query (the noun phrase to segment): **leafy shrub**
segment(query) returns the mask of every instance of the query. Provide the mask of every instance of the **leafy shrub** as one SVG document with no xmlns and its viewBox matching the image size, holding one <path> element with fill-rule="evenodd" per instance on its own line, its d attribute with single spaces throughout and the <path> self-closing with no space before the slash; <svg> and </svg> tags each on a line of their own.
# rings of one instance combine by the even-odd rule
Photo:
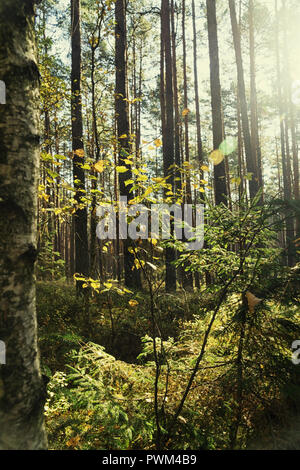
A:
<svg viewBox="0 0 300 470">
<path fill-rule="evenodd" d="M 77 353 L 73 357 L 77 362 L 68 374 L 59 372 L 54 375 L 49 385 L 49 396 L 46 406 L 46 414 L 49 433 L 49 439 L 51 448 L 68 449 L 117 449 L 146 448 L 150 445 L 154 431 L 154 425 L 151 412 L 150 399 L 151 376 L 147 370 L 118 361 L 104 351 L 104 347 L 89 342 Z"/>
</svg>

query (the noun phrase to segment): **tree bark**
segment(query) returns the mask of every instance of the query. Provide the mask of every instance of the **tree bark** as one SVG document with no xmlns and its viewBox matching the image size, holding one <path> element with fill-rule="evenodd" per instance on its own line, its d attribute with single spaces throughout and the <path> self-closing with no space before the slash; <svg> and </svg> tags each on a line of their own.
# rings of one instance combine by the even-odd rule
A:
<svg viewBox="0 0 300 470">
<path fill-rule="evenodd" d="M 128 101 L 127 58 L 127 38 L 126 15 L 126 0 L 116 0 L 115 7 L 115 56 L 116 76 L 115 99 L 115 108 L 118 144 L 118 162 L 120 166 L 127 166 L 127 172 L 123 173 L 119 173 L 119 186 L 120 196 L 126 196 L 128 202 L 134 197 L 130 190 L 133 185 L 126 185 L 125 181 L 131 179 L 132 174 L 130 165 L 126 165 L 124 161 L 131 154 L 130 137 L 129 106 Z M 141 288 L 141 281 L 140 272 L 132 268 L 134 265 L 134 256 L 129 250 L 132 245 L 132 241 L 127 238 L 123 241 L 124 253 L 124 263 L 125 285 L 130 288 Z"/>
<path fill-rule="evenodd" d="M 285 200 L 291 200 L 291 191 L 289 173 L 290 164 L 288 164 L 289 154 L 287 151 L 286 145 L 288 141 L 286 138 L 286 132 L 283 119 L 282 118 L 285 112 L 283 100 L 282 85 L 282 78 L 279 48 L 279 28 L 278 7 L 277 0 L 275 0 L 275 24 L 276 28 L 275 33 L 275 41 L 276 61 L 278 97 L 278 107 L 280 122 L 281 157 L 282 163 L 283 187 L 283 195 Z M 291 267 L 294 263 L 295 258 L 294 255 L 295 247 L 293 243 L 294 235 L 293 219 L 290 216 L 286 218 L 285 224 L 286 232 L 285 241 L 287 252 L 287 264 Z"/>
<path fill-rule="evenodd" d="M 185 159 L 186 163 L 190 161 L 189 143 L 189 115 L 188 108 L 187 73 L 186 47 L 185 21 L 186 8 L 185 1 L 186 0 L 182 0 L 182 36 L 183 58 L 183 83 L 184 105 L 184 110 L 186 111 L 184 115 L 184 139 Z M 191 188 L 191 184 L 190 180 L 189 169 L 185 169 L 186 191 L 186 202 L 190 205 L 192 201 Z"/>
<path fill-rule="evenodd" d="M 71 83 L 72 94 L 71 103 L 72 110 L 71 114 L 72 118 L 72 139 L 73 161 L 73 177 L 74 185 L 77 190 L 75 196 L 77 203 L 82 204 L 81 199 L 84 194 L 81 190 L 85 190 L 85 174 L 81 164 L 84 162 L 83 128 L 81 86 L 81 29 L 80 0 L 71 0 L 71 31 L 72 39 L 71 43 L 72 51 L 72 60 Z M 87 207 L 77 209 L 74 215 L 75 247 L 75 272 L 81 275 L 89 276 L 90 265 L 89 260 L 89 252 L 87 226 Z M 77 282 L 77 287 L 80 291 L 82 282 Z"/>
<path fill-rule="evenodd" d="M 235 5 L 235 0 L 229 0 L 229 4 L 233 38 L 236 60 L 238 84 L 238 90 L 240 101 L 243 134 L 247 167 L 247 171 L 252 174 L 252 178 L 249 181 L 249 185 L 250 199 L 253 199 L 257 193 L 259 188 L 259 181 L 257 168 L 252 149 L 251 138 L 248 115 L 247 110 L 247 106 L 245 86 L 243 65 L 241 47 L 240 33 L 237 21 Z"/>
<path fill-rule="evenodd" d="M 104 11 L 103 8 L 97 19 L 97 25 L 90 39 L 91 55 L 91 89 L 92 111 L 92 145 L 91 156 L 96 163 L 100 158 L 100 150 L 98 132 L 96 97 L 96 82 L 95 78 L 96 66 L 96 52 L 100 43 L 100 39 L 101 27 Z M 90 272 L 92 277 L 97 279 L 99 276 L 99 255 L 100 257 L 98 240 L 96 236 L 97 220 L 96 214 L 97 206 L 97 200 L 96 193 L 93 192 L 92 197 L 90 223 Z M 97 172 L 93 170 L 92 175 L 97 179 L 92 179 L 91 184 L 91 189 L 95 191 L 98 183 Z"/>
<path fill-rule="evenodd" d="M 175 164 L 174 151 L 174 127 L 173 104 L 173 76 L 172 65 L 171 42 L 170 19 L 170 9 L 169 0 L 162 0 L 161 9 L 161 25 L 164 50 L 165 68 L 165 109 L 166 115 L 163 139 L 164 143 L 163 152 L 164 177 L 168 177 L 168 183 L 171 184 L 174 192 L 174 171 L 171 167 Z M 171 247 L 166 247 L 166 270 L 165 283 L 166 291 L 172 291 L 176 290 L 176 270 L 173 263 L 176 257 L 175 250 Z M 171 226 L 171 234 L 173 234 L 173 226 Z"/>
<path fill-rule="evenodd" d="M 288 44 L 288 26 L 289 22 L 288 13 L 285 0 L 282 1 L 283 10 L 284 43 L 284 68 L 285 72 L 284 76 L 285 80 L 286 110 L 285 120 L 287 129 L 286 134 L 286 144 L 287 152 L 286 156 L 287 162 L 287 171 L 290 176 L 289 181 L 290 197 L 299 200 L 299 170 L 298 151 L 296 130 L 295 111 L 294 104 L 292 101 L 292 85 L 290 69 L 290 64 Z M 299 237 L 300 217 L 298 214 L 295 219 L 295 228 L 293 219 L 290 222 L 290 232 L 291 244 L 289 257 L 290 259 L 289 265 L 295 264 L 297 254 L 296 253 L 296 247 L 294 243 L 294 239 Z M 292 148 L 292 165 L 291 163 L 289 142 L 288 133 L 288 128 L 290 129 Z"/>
<path fill-rule="evenodd" d="M 258 119 L 257 99 L 256 80 L 256 63 L 255 46 L 254 23 L 254 7 L 253 0 L 249 0 L 249 36 L 250 58 L 250 97 L 251 119 L 251 127 L 252 149 L 253 154 L 258 175 L 258 183 L 260 188 L 263 188 L 263 177 L 260 142 L 259 140 Z"/>
<path fill-rule="evenodd" d="M 171 14 L 172 36 L 172 57 L 173 79 L 174 100 L 175 122 L 175 163 L 179 168 L 181 165 L 180 142 L 180 124 L 181 126 L 179 111 L 178 85 L 177 82 L 177 65 L 176 42 L 175 22 L 174 15 L 174 0 L 171 0 Z M 181 175 L 180 171 L 176 171 L 176 177 L 175 186 L 176 190 L 180 191 L 182 187 L 181 182 Z"/>
<path fill-rule="evenodd" d="M 43 408 L 46 395 L 40 371 L 40 364 L 37 343 L 37 324 L 36 319 L 34 266 L 37 254 L 37 185 L 39 174 L 39 144 L 40 140 L 39 117 L 39 74 L 36 61 L 36 52 L 34 34 L 34 2 L 18 0 L 2 0 L 0 4 L 0 77 L 7 84 L 7 104 L 1 105 L 0 120 L 0 256 L 0 339 L 6 344 L 6 364 L 0 365 L 0 450 L 35 450 L 46 449 L 47 445 L 43 419 Z"/>
<path fill-rule="evenodd" d="M 196 116 L 197 143 L 197 158 L 199 163 L 200 171 L 200 176 L 202 179 L 203 173 L 201 167 L 203 164 L 203 154 L 202 137 L 201 126 L 200 111 L 199 94 L 198 77 L 197 54 L 197 39 L 195 11 L 195 2 L 196 1 L 192 0 L 192 6 L 193 28 L 193 55 L 194 77 L 195 100 Z"/>
<path fill-rule="evenodd" d="M 209 45 L 210 69 L 211 100 L 212 112 L 213 142 L 214 150 L 217 150 L 224 139 L 222 108 L 219 63 L 218 35 L 217 30 L 216 7 L 216 0 L 206 0 L 207 10 L 208 37 Z M 215 201 L 217 205 L 221 203 L 227 204 L 227 191 L 226 178 L 225 163 L 224 160 L 222 162 L 214 166 L 214 175 Z"/>
</svg>

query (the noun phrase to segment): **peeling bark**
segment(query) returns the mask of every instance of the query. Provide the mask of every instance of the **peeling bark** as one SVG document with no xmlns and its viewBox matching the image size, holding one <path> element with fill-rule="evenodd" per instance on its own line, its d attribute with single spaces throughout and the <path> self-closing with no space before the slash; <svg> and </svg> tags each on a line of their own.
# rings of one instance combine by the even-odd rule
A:
<svg viewBox="0 0 300 470">
<path fill-rule="evenodd" d="M 7 103 L 1 106 L 0 121 L 0 300 L 0 337 L 6 346 L 6 364 L 0 365 L 0 450 L 34 450 L 47 448 L 43 419 L 45 392 L 40 372 L 37 336 L 34 265 L 37 254 L 36 246 L 37 226 L 37 183 L 39 172 L 39 75 L 36 59 L 34 32 L 34 2 L 19 0 L 1 0 L 0 7 L 0 79 L 5 82 L 7 91 Z"/>
</svg>

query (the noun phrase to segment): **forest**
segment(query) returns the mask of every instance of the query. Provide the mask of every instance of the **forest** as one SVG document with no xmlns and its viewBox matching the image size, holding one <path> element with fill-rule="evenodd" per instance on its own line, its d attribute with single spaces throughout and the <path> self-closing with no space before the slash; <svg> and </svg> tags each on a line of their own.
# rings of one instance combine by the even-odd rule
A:
<svg viewBox="0 0 300 470">
<path fill-rule="evenodd" d="M 300 100 L 300 2 L 291 0 L 0 0 L 0 450 L 34 450 L 153 451 L 300 450 L 300 205 L 299 182 Z"/>
</svg>

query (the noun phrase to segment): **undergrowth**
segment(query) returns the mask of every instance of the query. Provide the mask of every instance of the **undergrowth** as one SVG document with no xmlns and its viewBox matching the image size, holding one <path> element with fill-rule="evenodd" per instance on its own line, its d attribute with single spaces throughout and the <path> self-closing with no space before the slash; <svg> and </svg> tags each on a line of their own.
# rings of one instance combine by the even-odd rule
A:
<svg viewBox="0 0 300 470">
<path fill-rule="evenodd" d="M 38 312 L 43 372 L 49 377 L 46 419 L 50 449 L 154 449 L 156 432 L 154 401 L 155 361 L 148 298 L 146 294 L 134 294 L 135 302 L 130 302 L 131 296 L 95 296 L 87 302 L 84 298 L 77 298 L 73 286 L 58 282 L 51 285 L 44 282 L 38 284 Z M 243 346 L 243 392 L 241 421 L 236 429 L 236 423 L 239 410 L 239 370 L 237 360 L 242 319 L 242 302 L 240 294 L 229 294 L 222 306 L 209 339 L 205 356 L 175 427 L 165 443 L 165 449 L 231 449 L 232 435 L 237 431 L 235 447 L 246 448 L 248 443 L 287 424 L 291 413 L 297 413 L 300 393 L 299 369 L 291 361 L 291 343 L 300 336 L 299 299 L 292 276 L 288 275 L 283 288 L 273 292 L 248 315 Z M 166 434 L 178 402 L 181 398 L 201 347 L 203 335 L 211 315 L 213 304 L 213 293 L 203 292 L 157 297 L 160 311 L 162 339 L 157 338 L 158 351 L 163 351 L 158 388 L 158 399 L 163 410 L 161 418 L 162 432 Z"/>
</svg>

